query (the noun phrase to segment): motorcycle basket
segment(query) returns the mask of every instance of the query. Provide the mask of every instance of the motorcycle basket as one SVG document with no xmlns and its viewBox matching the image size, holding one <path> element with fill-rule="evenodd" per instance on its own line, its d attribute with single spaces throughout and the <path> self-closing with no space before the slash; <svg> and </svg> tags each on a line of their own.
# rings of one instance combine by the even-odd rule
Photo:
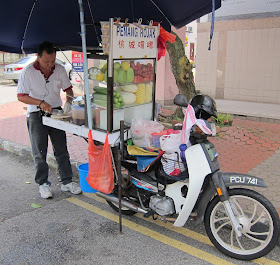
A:
<svg viewBox="0 0 280 265">
<path fill-rule="evenodd" d="M 163 154 L 161 158 L 161 166 L 162 164 L 161 172 L 164 177 L 168 179 L 177 181 L 184 180 L 187 178 L 188 178 L 188 171 L 187 169 L 180 159 L 178 153 L 174 153 L 170 154 Z"/>
</svg>

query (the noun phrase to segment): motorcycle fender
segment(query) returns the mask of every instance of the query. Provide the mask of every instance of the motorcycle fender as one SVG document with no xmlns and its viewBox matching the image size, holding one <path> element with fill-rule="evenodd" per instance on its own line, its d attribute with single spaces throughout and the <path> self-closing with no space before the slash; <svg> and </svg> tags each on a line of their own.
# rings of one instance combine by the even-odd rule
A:
<svg viewBox="0 0 280 265">
<path fill-rule="evenodd" d="M 224 181 L 226 187 L 233 186 L 245 186 L 262 187 L 266 188 L 267 186 L 264 182 L 262 178 L 257 178 L 259 177 L 251 176 L 246 174 L 227 172 L 221 172 L 223 181 Z"/>
<path fill-rule="evenodd" d="M 213 197 L 216 193 L 216 190 L 214 185 L 212 181 L 210 181 L 208 186 L 204 189 L 203 193 L 200 198 L 197 210 L 197 218 L 195 223 L 194 226 L 198 226 L 199 225 L 203 222 L 206 209 L 209 203 Z"/>
<path fill-rule="evenodd" d="M 211 169 L 207 159 L 201 145 L 197 144 L 192 146 L 187 149 L 185 155 L 187 163 L 189 175 L 189 183 L 188 192 L 181 211 L 178 216 L 174 224 L 175 227 L 180 227 L 184 226 L 190 215 L 194 207 L 199 195 L 206 176 L 211 173 Z"/>
</svg>

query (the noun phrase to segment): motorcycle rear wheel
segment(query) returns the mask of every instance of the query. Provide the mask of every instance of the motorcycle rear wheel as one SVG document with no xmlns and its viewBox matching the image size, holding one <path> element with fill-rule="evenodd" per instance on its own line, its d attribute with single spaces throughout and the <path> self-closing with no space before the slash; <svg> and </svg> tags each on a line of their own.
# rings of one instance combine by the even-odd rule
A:
<svg viewBox="0 0 280 265">
<path fill-rule="evenodd" d="M 229 200 L 235 216 L 238 222 L 241 224 L 242 230 L 241 229 L 242 236 L 238 237 L 233 228 L 224 206 L 218 195 L 210 202 L 207 208 L 204 221 L 207 234 L 213 244 L 223 253 L 231 257 L 242 260 L 249 260 L 256 259 L 265 255 L 273 249 L 277 243 L 279 235 L 280 227 L 279 215 L 271 202 L 267 200 L 264 196 L 252 190 L 238 188 L 229 190 L 230 199 Z"/>
</svg>

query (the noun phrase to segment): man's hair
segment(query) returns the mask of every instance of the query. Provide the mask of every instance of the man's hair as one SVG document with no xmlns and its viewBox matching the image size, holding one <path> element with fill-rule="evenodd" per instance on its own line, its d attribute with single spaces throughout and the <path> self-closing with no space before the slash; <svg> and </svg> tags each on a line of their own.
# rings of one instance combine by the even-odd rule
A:
<svg viewBox="0 0 280 265">
<path fill-rule="evenodd" d="M 38 52 L 39 57 L 42 57 L 43 51 L 46 51 L 47 54 L 51 54 L 55 52 L 56 52 L 56 50 L 52 43 L 46 41 L 42 43 L 38 46 L 37 54 Z"/>
</svg>

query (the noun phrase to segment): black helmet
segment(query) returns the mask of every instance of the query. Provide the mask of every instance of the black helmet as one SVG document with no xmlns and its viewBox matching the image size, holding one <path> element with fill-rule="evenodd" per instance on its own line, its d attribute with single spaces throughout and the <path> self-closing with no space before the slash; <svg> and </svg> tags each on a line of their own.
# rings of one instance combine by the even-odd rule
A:
<svg viewBox="0 0 280 265">
<path fill-rule="evenodd" d="M 201 119 L 199 118 L 206 120 L 213 116 L 217 118 L 217 113 L 216 104 L 214 100 L 209 96 L 201 94 L 198 94 L 191 99 L 190 104 L 194 109 L 196 117 L 196 118 Z"/>
</svg>

